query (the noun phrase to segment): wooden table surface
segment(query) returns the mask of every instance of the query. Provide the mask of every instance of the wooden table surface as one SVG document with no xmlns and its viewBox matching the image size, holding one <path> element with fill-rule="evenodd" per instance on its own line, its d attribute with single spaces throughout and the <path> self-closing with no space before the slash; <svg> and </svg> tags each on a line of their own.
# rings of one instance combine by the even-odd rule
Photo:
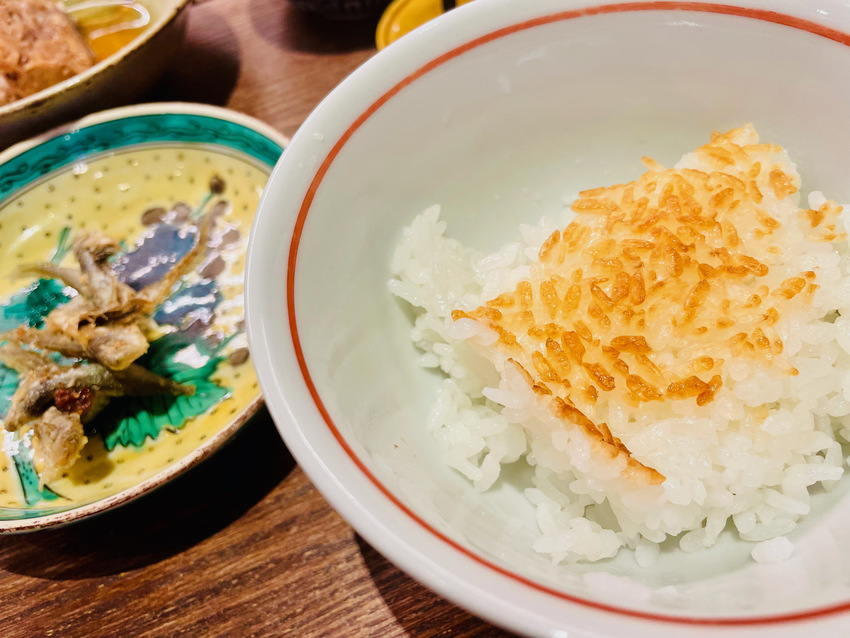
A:
<svg viewBox="0 0 850 638">
<path fill-rule="evenodd" d="M 0 539 L 0 637 L 9 638 L 43 636 L 299 636 L 356 637 L 503 636 L 507 634 L 458 609 L 406 576 L 365 543 L 327 504 L 298 467 L 277 434 L 268 413 L 263 409 L 228 446 L 208 461 L 157 491 L 123 508 L 65 528 Z M 374 23 L 340 24 L 324 22 L 298 12 L 284 0 L 205 0 L 191 8 L 188 38 L 182 54 L 147 99 L 196 101 L 225 105 L 263 120 L 291 136 L 315 105 L 350 72 L 374 54 Z"/>
</svg>

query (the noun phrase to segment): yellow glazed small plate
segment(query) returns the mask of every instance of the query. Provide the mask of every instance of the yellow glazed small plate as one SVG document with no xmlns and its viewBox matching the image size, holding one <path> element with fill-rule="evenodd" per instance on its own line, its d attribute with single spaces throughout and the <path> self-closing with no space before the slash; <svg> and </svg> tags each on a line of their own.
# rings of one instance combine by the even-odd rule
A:
<svg viewBox="0 0 850 638">
<path fill-rule="evenodd" d="M 74 291 L 55 279 L 18 279 L 7 276 L 21 264 L 47 261 L 75 268 L 71 245 L 78 234 L 98 230 L 122 243 L 112 267 L 118 278 L 136 289 L 156 281 L 195 244 L 196 227 L 191 222 L 206 213 L 214 219 L 209 240 L 197 267 L 180 280 L 154 315 L 160 334 L 139 363 L 158 374 L 196 387 L 193 396 L 116 397 L 87 427 L 88 441 L 76 463 L 57 480 L 40 481 L 29 430 L 3 431 L 0 458 L 0 532 L 28 531 L 80 519 L 126 502 L 167 481 L 214 452 L 259 408 L 262 398 L 248 351 L 244 327 L 243 278 L 246 245 L 255 212 L 269 175 L 287 141 L 267 125 L 220 108 L 185 104 L 150 104 L 103 112 L 0 153 L 0 306 L 0 333 L 25 325 L 40 328 L 45 315 L 74 296 Z M 0 417 L 5 416 L 19 380 L 16 373 L 0 364 Z"/>
</svg>

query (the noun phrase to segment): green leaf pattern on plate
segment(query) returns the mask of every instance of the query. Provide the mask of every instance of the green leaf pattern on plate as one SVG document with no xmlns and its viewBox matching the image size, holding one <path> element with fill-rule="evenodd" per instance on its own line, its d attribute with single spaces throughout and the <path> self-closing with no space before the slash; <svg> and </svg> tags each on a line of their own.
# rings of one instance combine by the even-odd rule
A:
<svg viewBox="0 0 850 638">
<path fill-rule="evenodd" d="M 230 391 L 210 379 L 224 357 L 219 354 L 226 341 L 214 352 L 207 349 L 202 338 L 183 331 L 177 331 L 152 342 L 148 352 L 138 363 L 155 373 L 178 382 L 196 386 L 193 396 L 166 396 L 126 397 L 113 400 L 94 422 L 94 428 L 110 427 L 99 432 L 108 451 L 120 446 L 141 447 L 147 438 L 156 439 L 164 428 L 173 431 L 181 429 L 191 418 L 202 414 L 227 396 Z M 24 324 L 40 329 L 48 312 L 71 299 L 64 286 L 55 280 L 41 279 L 34 284 L 14 295 L 0 307 L 0 333 Z M 31 506 L 41 501 L 54 500 L 60 496 L 47 486 L 42 486 L 33 464 L 33 450 L 26 440 L 17 438 L 12 456 L 26 503 Z M 18 374 L 0 364 L 0 415 L 5 416 L 18 383 Z M 67 237 L 64 233 L 54 257 L 62 258 Z"/>
<path fill-rule="evenodd" d="M 47 486 L 41 486 L 39 477 L 32 462 L 32 448 L 20 449 L 24 446 L 19 445 L 16 453 L 12 455 L 15 466 L 24 495 L 25 502 L 29 505 L 35 504 L 41 501 L 49 501 L 59 499 L 59 495 Z"/>
<path fill-rule="evenodd" d="M 228 394 L 227 390 L 210 379 L 223 357 L 213 352 L 206 352 L 202 345 L 197 345 L 193 342 L 187 343 L 186 333 L 176 332 L 165 336 L 153 342 L 148 353 L 138 363 L 155 373 L 178 382 L 196 386 L 192 396 L 164 396 L 138 397 L 115 401 L 107 408 L 108 418 L 102 418 L 101 422 L 114 424 L 112 428 L 102 433 L 105 446 L 110 451 L 116 446 L 141 446 L 147 437 L 156 438 L 163 429 L 178 430 L 191 418 L 204 413 Z M 181 361 L 179 355 L 191 349 L 192 358 L 194 366 Z"/>
<path fill-rule="evenodd" d="M 44 324 L 44 316 L 56 307 L 69 299 L 60 283 L 54 280 L 40 279 L 35 284 L 13 296 L 7 303 L 0 305 L 0 331 L 11 330 L 22 324 L 38 328 Z M 53 500 L 57 498 L 57 494 L 48 488 L 42 488 L 36 471 L 32 462 L 32 449 L 19 443 L 12 457 L 26 503 L 31 505 L 43 500 Z M 5 415 L 8 410 L 12 396 L 17 388 L 19 379 L 16 372 L 0 364 L 0 415 Z"/>
<path fill-rule="evenodd" d="M 14 371 L 0 364 L 0 415 L 5 415 L 10 407 L 11 398 L 16 389 L 19 382 L 18 374 Z"/>
<path fill-rule="evenodd" d="M 56 307 L 68 301 L 70 297 L 65 294 L 63 285 L 56 280 L 40 279 L 35 284 L 13 296 L 7 303 L 0 305 L 0 331 L 4 332 L 15 328 L 23 324 L 36 328 L 42 327 L 46 315 Z"/>
</svg>

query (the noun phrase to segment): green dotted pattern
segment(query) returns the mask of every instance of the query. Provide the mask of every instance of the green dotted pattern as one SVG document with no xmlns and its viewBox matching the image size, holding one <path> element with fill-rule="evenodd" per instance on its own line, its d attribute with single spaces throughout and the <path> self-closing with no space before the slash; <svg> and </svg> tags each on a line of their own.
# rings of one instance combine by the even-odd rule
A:
<svg viewBox="0 0 850 638">
<path fill-rule="evenodd" d="M 190 114 L 166 113 L 135 116 L 96 124 L 60 135 L 20 154 L 0 166 L 0 200 L 46 174 L 97 154 L 143 144 L 175 142 L 200 144 L 224 147 L 242 152 L 272 167 L 283 152 L 280 145 L 256 131 L 236 123 L 207 116 Z"/>
</svg>

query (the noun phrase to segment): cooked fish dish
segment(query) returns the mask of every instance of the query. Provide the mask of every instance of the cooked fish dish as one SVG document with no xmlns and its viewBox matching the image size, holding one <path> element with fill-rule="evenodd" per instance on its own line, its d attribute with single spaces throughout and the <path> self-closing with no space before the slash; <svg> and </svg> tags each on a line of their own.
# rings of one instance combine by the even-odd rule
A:
<svg viewBox="0 0 850 638">
<path fill-rule="evenodd" d="M 87 441 L 84 428 L 112 398 L 123 396 L 166 395 L 191 395 L 195 388 L 157 375 L 136 363 L 147 351 L 159 328 L 151 316 L 172 291 L 172 287 L 198 260 L 205 250 L 209 234 L 210 216 L 205 214 L 197 223 L 198 231 L 194 246 L 156 282 L 136 290 L 116 277 L 109 260 L 121 250 L 118 243 L 99 232 L 80 235 L 74 243 L 73 252 L 79 268 L 68 268 L 49 263 L 27 265 L 17 269 L 16 277 L 57 279 L 76 292 L 76 296 L 49 312 L 41 329 L 23 325 L 1 336 L 0 363 L 16 371 L 21 379 L 3 422 L 7 432 L 29 427 L 34 433 L 33 443 L 42 480 L 50 480 L 74 464 Z"/>
</svg>

